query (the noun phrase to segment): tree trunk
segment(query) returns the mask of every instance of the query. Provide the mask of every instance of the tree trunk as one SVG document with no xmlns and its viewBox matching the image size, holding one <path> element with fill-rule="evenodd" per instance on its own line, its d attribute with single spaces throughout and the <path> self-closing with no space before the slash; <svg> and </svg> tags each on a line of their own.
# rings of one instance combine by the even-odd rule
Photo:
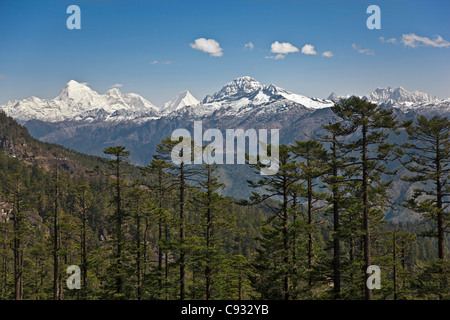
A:
<svg viewBox="0 0 450 320">
<path fill-rule="evenodd" d="M 436 199 L 438 212 L 437 215 L 438 243 L 438 258 L 443 262 L 445 259 L 444 225 L 444 221 L 443 200 L 443 194 L 441 178 L 441 166 L 440 151 L 441 143 L 439 137 L 436 140 L 436 156 L 435 160 L 437 176 L 436 174 Z M 441 289 L 447 288 L 447 282 L 446 271 L 443 265 L 440 269 L 443 279 L 442 278 Z"/>
<path fill-rule="evenodd" d="M 341 289 L 340 258 L 340 243 L 339 234 L 340 226 L 339 215 L 338 188 L 336 184 L 337 182 L 338 169 L 337 164 L 337 146 L 336 135 L 333 134 L 332 150 L 333 154 L 332 153 L 333 161 L 332 159 L 333 167 L 332 171 L 334 185 L 332 189 L 333 205 L 333 229 L 334 233 L 333 244 L 333 279 L 334 287 L 335 299 L 339 298 Z"/>
<path fill-rule="evenodd" d="M 58 204 L 59 193 L 58 180 L 58 164 L 55 167 L 55 178 L 54 213 L 54 221 L 53 230 L 54 234 L 53 245 L 53 265 L 54 263 L 53 270 L 54 275 L 53 288 L 53 296 L 54 300 L 60 300 L 61 296 L 60 292 L 60 288 L 59 261 L 58 253 L 59 247 L 59 237 Z"/>
<path fill-rule="evenodd" d="M 396 300 L 398 299 L 398 295 L 397 276 L 397 264 L 396 266 L 397 261 L 396 246 L 397 246 L 396 241 L 396 233 L 394 230 L 393 237 L 393 277 L 394 295 L 394 300 Z"/>
<path fill-rule="evenodd" d="M 117 233 L 117 270 L 118 274 L 116 276 L 116 293 L 120 295 L 123 290 L 122 267 L 122 244 L 123 240 L 122 229 L 122 209 L 121 186 L 121 178 L 120 161 L 120 157 L 121 156 L 117 155 L 116 164 L 116 188 L 117 200 L 116 198 L 117 206 L 117 219 L 116 223 Z"/>
<path fill-rule="evenodd" d="M 308 209 L 307 207 L 308 219 L 308 228 L 309 226 L 308 233 L 308 269 L 309 273 L 308 278 L 308 285 L 311 295 L 312 293 L 312 277 L 313 243 L 313 235 L 311 229 L 313 225 L 312 206 L 312 181 L 309 177 L 307 180 L 307 203 Z"/>
<path fill-rule="evenodd" d="M 210 300 L 211 290 L 211 275 L 210 258 L 209 249 L 210 251 L 211 231 L 212 224 L 211 217 L 211 173 L 210 168 L 208 168 L 207 187 L 207 208 L 206 217 L 207 221 L 206 226 L 206 264 L 205 268 L 206 288 L 206 300 Z"/>
<path fill-rule="evenodd" d="M 364 245 L 364 262 L 365 268 L 364 272 L 365 276 L 364 286 L 365 298 L 367 300 L 372 300 L 373 298 L 372 290 L 367 285 L 367 281 L 370 275 L 366 272 L 371 263 L 371 253 L 370 220 L 370 214 L 368 186 L 369 181 L 368 170 L 367 161 L 368 163 L 367 154 L 368 153 L 367 146 L 367 128 L 365 123 L 362 128 L 362 169 L 363 179 L 362 183 L 363 191 L 363 229 L 364 233 L 363 237 Z"/>
<path fill-rule="evenodd" d="M 160 294 L 161 294 L 163 286 L 162 283 L 162 271 L 163 257 L 163 253 L 161 249 L 161 245 L 163 233 L 163 219 L 161 215 L 162 208 L 163 204 L 163 192 L 162 187 L 163 189 L 162 180 L 162 174 L 160 171 L 158 174 L 158 203 L 160 211 L 159 219 L 158 224 L 158 287 Z"/>
<path fill-rule="evenodd" d="M 21 240 L 20 227 L 21 221 L 19 204 L 20 200 L 17 190 L 14 190 L 14 210 L 13 208 L 14 216 L 14 269 L 15 291 L 15 300 L 22 300 L 23 296 L 23 256 Z"/>
<path fill-rule="evenodd" d="M 180 165 L 180 187 L 179 192 L 180 192 L 179 196 L 180 206 L 180 253 L 180 281 L 179 279 L 180 285 L 180 300 L 185 300 L 185 252 L 184 248 L 185 232 L 185 219 L 184 215 L 185 199 L 185 188 L 184 165 L 183 161 Z"/>
<path fill-rule="evenodd" d="M 284 178 L 283 185 L 283 229 L 282 233 L 283 235 L 283 242 L 284 256 L 283 260 L 286 268 L 288 269 L 287 267 L 289 263 L 289 240 L 288 231 L 289 227 L 288 222 L 289 222 L 288 217 L 288 192 L 285 179 Z M 284 278 L 284 296 L 285 300 L 290 300 L 290 286 L 289 271 L 286 271 Z"/>
<path fill-rule="evenodd" d="M 87 247 L 86 230 L 87 214 L 85 196 L 86 196 L 86 192 L 85 188 L 83 188 L 82 193 L 82 225 L 81 244 L 82 250 L 81 257 L 82 271 L 83 283 L 84 291 L 83 289 L 84 296 L 86 299 L 87 281 Z"/>
<path fill-rule="evenodd" d="M 142 299 L 142 291 L 141 270 L 141 219 L 139 211 L 139 208 L 137 208 L 136 217 L 136 251 L 137 249 L 136 256 L 136 262 L 137 284 L 137 299 L 140 300 Z"/>
</svg>

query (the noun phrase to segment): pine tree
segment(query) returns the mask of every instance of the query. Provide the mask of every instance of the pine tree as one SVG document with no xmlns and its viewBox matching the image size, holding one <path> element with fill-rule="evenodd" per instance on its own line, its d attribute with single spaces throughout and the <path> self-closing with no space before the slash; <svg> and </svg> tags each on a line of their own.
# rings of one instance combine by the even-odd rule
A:
<svg viewBox="0 0 450 320">
<path fill-rule="evenodd" d="M 259 188 L 258 192 L 253 192 L 250 200 L 252 204 L 265 203 L 265 205 L 271 212 L 273 216 L 268 219 L 266 227 L 262 231 L 262 236 L 261 241 L 265 242 L 263 246 L 264 251 L 259 250 L 260 262 L 258 257 L 255 262 L 263 264 L 256 268 L 263 272 L 270 272 L 269 267 L 264 267 L 266 258 L 273 259 L 273 263 L 281 263 L 277 267 L 282 279 L 282 295 L 286 301 L 291 299 L 292 273 L 293 269 L 290 243 L 291 245 L 290 230 L 292 220 L 290 208 L 292 204 L 291 194 L 292 195 L 293 188 L 298 188 L 297 183 L 300 177 L 297 167 L 294 161 L 295 155 L 291 152 L 291 148 L 284 145 L 279 145 L 279 168 L 278 172 L 270 176 L 264 176 L 256 182 L 248 181 L 249 185 L 253 188 Z M 262 164 L 252 165 L 256 172 L 260 172 Z M 273 204 L 268 201 L 270 199 L 280 199 L 278 203 Z M 265 296 L 268 292 L 262 292 L 266 286 L 260 287 L 260 292 Z M 272 256 L 274 254 L 279 254 L 281 260 Z M 279 245 L 274 239 L 276 238 L 281 242 Z M 272 290 L 277 288 L 274 282 Z M 246 201 L 242 204 L 248 204 Z M 270 153 L 270 146 L 268 150 Z"/>
<path fill-rule="evenodd" d="M 341 99 L 332 106 L 332 111 L 343 120 L 349 130 L 345 129 L 345 134 L 354 133 L 361 137 L 349 142 L 346 146 L 353 154 L 353 169 L 355 173 L 358 172 L 358 178 L 360 185 L 360 193 L 362 201 L 363 243 L 364 265 L 365 282 L 364 287 L 365 299 L 370 301 L 373 297 L 372 290 L 365 284 L 369 276 L 366 272 L 367 268 L 371 265 L 371 245 L 372 221 L 374 213 L 379 217 L 375 219 L 380 219 L 382 214 L 378 208 L 383 205 L 383 199 L 390 184 L 382 182 L 381 175 L 388 173 L 385 165 L 388 161 L 393 160 L 392 153 L 394 145 L 387 142 L 391 130 L 397 128 L 397 122 L 392 110 L 382 108 L 364 99 L 353 96 L 347 99 Z"/>
<path fill-rule="evenodd" d="M 415 235 L 407 232 L 401 232 L 399 226 L 395 226 L 393 231 L 387 232 L 389 239 L 385 245 L 386 247 L 390 249 L 391 255 L 390 259 L 390 264 L 392 268 L 392 292 L 394 300 L 405 299 L 407 294 L 406 287 L 406 281 L 404 281 L 402 286 L 401 279 L 405 280 L 410 274 L 407 269 L 405 264 L 406 258 L 406 251 L 408 244 L 416 240 Z"/>
<path fill-rule="evenodd" d="M 317 191 L 319 179 L 326 171 L 326 165 L 323 163 L 326 158 L 326 151 L 321 143 L 315 140 L 309 140 L 307 141 L 296 141 L 296 144 L 292 148 L 292 152 L 297 158 L 299 172 L 301 178 L 305 185 L 301 194 L 301 197 L 306 199 L 306 212 L 307 218 L 306 225 L 308 238 L 307 251 L 308 290 L 312 297 L 315 260 L 314 247 L 314 236 L 317 231 L 319 224 L 315 219 L 314 216 L 317 212 L 324 210 L 325 206 L 316 205 L 318 202 L 325 199 L 326 195 Z"/>
<path fill-rule="evenodd" d="M 137 181 L 134 186 L 127 191 L 127 207 L 130 214 L 134 221 L 134 236 L 133 251 L 135 255 L 133 268 L 136 276 L 136 296 L 137 300 L 142 300 L 144 295 L 143 288 L 143 258 L 146 252 L 143 249 L 142 242 L 143 244 L 143 226 L 142 222 L 149 214 L 153 209 L 153 204 L 148 195 L 148 191 Z"/>
<path fill-rule="evenodd" d="M 166 171 L 172 175 L 173 179 L 169 187 L 177 189 L 178 195 L 178 208 L 179 216 L 178 220 L 179 224 L 179 241 L 178 246 L 179 256 L 178 260 L 179 266 L 179 294 L 180 300 L 184 300 L 186 296 L 186 215 L 187 191 L 189 187 L 188 182 L 195 182 L 198 169 L 190 165 L 192 162 L 195 152 L 191 152 L 195 146 L 190 142 L 186 145 L 192 149 L 190 153 L 183 148 L 181 150 L 173 148 L 178 148 L 179 141 L 174 141 L 170 138 L 167 138 L 160 143 L 157 147 L 154 159 L 163 161 L 167 164 Z M 172 152 L 177 152 L 181 159 L 178 163 L 174 163 L 172 157 Z"/>
<path fill-rule="evenodd" d="M 157 278 L 158 284 L 159 296 L 162 297 L 163 291 L 163 281 L 167 282 L 168 270 L 168 251 L 163 248 L 163 243 L 168 243 L 169 233 L 169 225 L 170 214 L 166 209 L 169 198 L 169 193 L 172 191 L 170 187 L 172 178 L 169 172 L 171 165 L 164 160 L 160 160 L 156 159 L 157 155 L 154 155 L 151 163 L 144 168 L 143 171 L 144 176 L 151 175 L 151 182 L 148 186 L 150 190 L 154 191 L 156 203 L 156 214 L 158 222 L 158 242 L 157 240 L 158 252 Z M 144 234 L 144 253 L 145 255 L 147 242 L 147 231 Z M 146 263 L 146 257 L 144 254 L 144 267 Z M 163 258 L 165 271 L 163 277 Z M 146 219 L 146 229 L 148 224 Z"/>
<path fill-rule="evenodd" d="M 446 291 L 448 284 L 446 274 L 445 233 L 450 220 L 449 208 L 450 200 L 450 183 L 449 179 L 450 171 L 450 121 L 447 117 L 433 116 L 430 120 L 421 115 L 415 122 L 411 120 L 403 123 L 408 135 L 409 142 L 405 143 L 399 151 L 401 155 L 407 156 L 407 158 L 403 163 L 406 168 L 413 174 L 409 177 L 404 177 L 404 180 L 414 183 L 418 183 L 419 187 L 415 189 L 412 197 L 406 202 L 406 206 L 410 209 L 423 214 L 427 218 L 434 222 L 437 228 L 437 232 L 433 230 L 425 233 L 426 236 L 437 238 L 438 246 L 438 262 L 441 266 L 439 269 L 442 277 L 441 288 L 441 292 Z M 438 293 L 441 297 L 443 293 Z"/>
<path fill-rule="evenodd" d="M 60 188 L 59 171 L 58 164 L 56 164 L 54 174 L 54 191 L 53 226 L 53 300 L 62 300 L 62 282 L 60 272 L 60 258 L 59 254 L 60 246 L 60 219 L 59 206 Z"/>
<path fill-rule="evenodd" d="M 332 213 L 333 219 L 333 257 L 332 261 L 333 275 L 333 285 L 334 299 L 340 298 L 341 294 L 341 242 L 343 238 L 341 215 L 342 211 L 349 205 L 346 196 L 348 193 L 347 183 L 348 179 L 343 175 L 348 161 L 347 153 L 343 146 L 342 135 L 349 134 L 349 128 L 345 127 L 340 121 L 323 126 L 327 133 L 317 139 L 320 141 L 329 145 L 329 150 L 326 159 L 326 170 L 321 177 L 323 181 L 330 191 L 326 201 L 333 206 L 327 210 Z"/>
<path fill-rule="evenodd" d="M 10 187 L 9 188 L 12 197 L 13 211 L 12 209 L 13 214 L 12 218 L 13 222 L 13 241 L 14 263 L 14 278 L 15 300 L 23 300 L 24 266 L 24 253 L 27 242 L 27 236 L 28 230 L 26 222 L 27 218 L 26 214 L 22 211 L 24 192 L 24 186 L 21 174 L 16 173 L 11 176 L 11 180 L 9 182 Z"/>
<path fill-rule="evenodd" d="M 89 185 L 84 184 L 82 185 L 74 185 L 73 187 L 75 195 L 77 202 L 77 211 L 79 212 L 80 224 L 80 237 L 80 255 L 82 282 L 82 293 L 84 298 L 87 299 L 88 287 L 88 230 L 89 226 L 87 225 L 88 221 L 88 211 L 90 206 L 89 202 L 91 202 L 90 188 Z"/>
<path fill-rule="evenodd" d="M 190 201 L 196 212 L 199 212 L 199 223 L 196 223 L 195 227 L 198 231 L 197 233 L 201 240 L 197 249 L 200 253 L 199 258 L 202 262 L 201 264 L 204 270 L 205 287 L 204 289 L 206 301 L 212 299 L 212 286 L 213 278 L 219 271 L 224 258 L 223 248 L 222 247 L 223 243 L 217 236 L 232 232 L 234 224 L 233 218 L 225 208 L 228 202 L 223 196 L 218 193 L 224 186 L 219 180 L 217 176 L 217 165 L 207 163 L 199 173 L 199 185 L 200 189 Z"/>
<path fill-rule="evenodd" d="M 112 155 L 113 159 L 109 163 L 115 179 L 112 183 L 115 192 L 114 197 L 115 211 L 112 217 L 115 242 L 116 250 L 114 256 L 114 261 L 112 265 L 115 277 L 115 293 L 118 298 L 123 298 L 124 280 L 124 272 L 125 274 L 123 251 L 125 243 L 124 228 L 126 213 L 123 206 L 124 198 L 124 190 L 126 187 L 126 183 L 124 179 L 124 174 L 122 170 L 123 165 L 130 154 L 122 145 L 105 148 L 104 153 L 108 155 Z"/>
</svg>

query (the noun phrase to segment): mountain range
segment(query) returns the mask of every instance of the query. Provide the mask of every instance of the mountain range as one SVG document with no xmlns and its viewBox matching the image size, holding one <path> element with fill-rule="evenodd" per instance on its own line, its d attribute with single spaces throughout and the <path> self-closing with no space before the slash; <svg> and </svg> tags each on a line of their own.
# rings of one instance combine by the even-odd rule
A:
<svg viewBox="0 0 450 320">
<path fill-rule="evenodd" d="M 188 114 L 195 117 L 206 117 L 215 114 L 224 117 L 229 115 L 241 117 L 285 112 L 295 108 L 299 108 L 311 111 L 330 107 L 339 98 L 334 92 L 326 99 L 312 98 L 289 92 L 272 84 L 264 85 L 250 77 L 246 76 L 234 80 L 224 85 L 222 89 L 211 95 L 207 95 L 201 103 L 188 91 L 182 91 L 172 100 L 167 102 L 161 107 L 156 106 L 146 99 L 136 93 L 123 93 L 117 88 L 110 89 L 103 94 L 97 93 L 85 84 L 70 80 L 54 99 L 42 99 L 34 96 L 23 100 L 12 100 L 1 106 L 0 109 L 18 121 L 24 123 L 33 120 L 56 123 L 66 121 L 95 122 L 118 122 L 133 121 L 139 123 L 158 119 L 162 117 L 174 117 Z M 385 104 L 400 109 L 405 112 L 418 110 L 422 113 L 428 113 L 437 111 L 450 112 L 450 99 L 440 99 L 427 93 L 416 91 L 411 92 L 401 87 L 395 88 L 379 88 L 363 97 L 377 104 Z"/>
<path fill-rule="evenodd" d="M 187 91 L 181 92 L 172 100 L 159 107 L 137 94 L 120 92 L 116 87 L 102 94 L 95 92 L 85 84 L 70 80 L 55 99 L 43 99 L 32 97 L 27 99 L 10 101 L 0 107 L 6 113 L 28 128 L 30 134 L 42 141 L 56 143 L 86 154 L 102 156 L 104 148 L 114 145 L 124 145 L 130 150 L 132 163 L 143 166 L 150 162 L 157 146 L 162 139 L 170 136 L 175 129 L 184 128 L 192 131 L 194 120 L 202 120 L 203 129 L 216 128 L 223 131 L 227 129 L 280 129 L 280 143 L 288 144 L 298 140 L 303 140 L 322 130 L 323 125 L 338 119 L 330 108 L 339 97 L 333 93 L 326 99 L 311 98 L 285 90 L 272 84 L 265 85 L 250 77 L 246 76 L 234 80 L 226 84 L 219 90 L 200 101 Z M 426 93 L 417 91 L 408 91 L 402 87 L 394 88 L 381 88 L 361 97 L 387 108 L 393 108 L 398 120 L 414 119 L 419 114 L 430 116 L 434 114 L 450 115 L 450 99 L 441 99 Z M 245 181 L 253 175 L 246 165 L 223 166 L 222 180 L 227 187 L 225 193 L 239 198 L 250 194 Z M 398 180 L 393 195 L 398 198 L 405 198 L 410 191 Z M 400 143 L 405 139 L 404 134 L 390 138 Z"/>
</svg>

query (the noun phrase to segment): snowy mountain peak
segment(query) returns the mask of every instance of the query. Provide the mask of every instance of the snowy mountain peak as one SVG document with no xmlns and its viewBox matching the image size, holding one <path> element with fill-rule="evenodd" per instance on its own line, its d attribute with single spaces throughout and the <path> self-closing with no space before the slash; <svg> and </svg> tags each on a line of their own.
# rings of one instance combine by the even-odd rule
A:
<svg viewBox="0 0 450 320">
<path fill-rule="evenodd" d="M 399 103 L 423 103 L 432 102 L 440 99 L 427 93 L 422 92 L 418 91 L 409 91 L 404 88 L 399 86 L 400 87 L 394 88 L 389 87 L 385 88 L 378 88 L 373 92 L 365 97 L 369 100 L 378 103 L 386 103 L 390 102 Z"/>
<path fill-rule="evenodd" d="M 98 95 L 97 93 L 88 87 L 86 83 L 80 83 L 74 80 L 70 80 L 65 86 L 58 96 L 56 98 L 59 100 L 65 100 L 69 99 L 77 101 L 80 100 L 92 98 L 93 96 Z"/>
<path fill-rule="evenodd" d="M 180 109 L 187 106 L 193 106 L 197 105 L 201 102 L 195 98 L 189 91 L 185 90 L 177 94 L 177 96 L 173 99 L 172 100 L 165 103 L 161 111 L 164 113 L 169 113 Z"/>
<path fill-rule="evenodd" d="M 266 91 L 273 95 L 277 94 L 286 93 L 290 93 L 284 89 L 277 86 L 273 84 L 270 84 L 270 85 L 266 87 Z"/>
<path fill-rule="evenodd" d="M 63 90 L 65 89 L 69 89 L 73 90 L 79 88 L 86 89 L 90 89 L 87 85 L 87 83 L 85 83 L 79 82 L 75 80 L 72 80 L 68 81 Z"/>
<path fill-rule="evenodd" d="M 254 94 L 258 91 L 264 89 L 264 85 L 252 78 L 248 76 L 244 76 L 236 79 L 226 84 L 220 91 L 215 93 L 214 95 L 205 97 L 203 103 L 207 103 L 215 101 L 220 101 L 228 99 L 234 100 L 239 99 L 246 96 Z"/>
<path fill-rule="evenodd" d="M 339 99 L 339 98 L 335 92 L 333 92 L 328 96 L 327 100 L 336 101 L 340 100 Z"/>
<path fill-rule="evenodd" d="M 47 122 L 55 122 L 68 120 L 83 121 L 93 121 L 97 120 L 112 121 L 118 121 L 129 120 L 146 115 L 153 115 L 157 114 L 158 109 L 148 101 L 140 96 L 132 93 L 126 94 L 121 93 L 118 89 L 112 89 L 101 95 L 90 88 L 86 84 L 71 80 L 65 86 L 58 95 L 53 99 L 41 99 L 33 97 L 19 101 L 13 100 L 0 107 L 0 109 L 19 121 L 40 120 Z"/>
<path fill-rule="evenodd" d="M 110 89 L 104 93 L 106 94 L 104 95 L 116 96 L 120 96 L 121 94 L 120 90 L 116 88 L 112 88 Z"/>
<path fill-rule="evenodd" d="M 247 93 L 252 92 L 256 90 L 262 89 L 264 86 L 259 82 L 253 78 L 248 76 L 243 76 L 245 77 L 240 77 L 228 83 L 225 87 L 235 87 L 242 90 Z"/>
<path fill-rule="evenodd" d="M 253 78 L 247 76 L 236 79 L 224 85 L 222 89 L 212 95 L 206 96 L 202 103 L 195 108 L 190 108 L 190 112 L 198 116 L 203 116 L 211 114 L 219 110 L 223 110 L 219 112 L 225 116 L 244 116 L 252 113 L 257 114 L 265 114 L 283 112 L 296 108 L 317 109 L 328 107 L 331 105 L 330 101 L 321 100 L 292 93 L 282 88 L 276 86 L 272 84 L 268 86 L 262 84 Z"/>
<path fill-rule="evenodd" d="M 212 95 L 206 96 L 202 103 L 186 90 L 181 92 L 172 100 L 164 104 L 163 108 L 159 109 L 140 95 L 132 93 L 123 93 L 117 88 L 113 88 L 101 95 L 93 90 L 85 83 L 81 83 L 74 80 L 69 81 L 57 96 L 53 99 L 43 99 L 36 97 L 31 97 L 26 99 L 9 101 L 0 107 L 7 114 L 21 122 L 26 122 L 30 120 L 40 120 L 46 122 L 73 121 L 129 121 L 142 122 L 168 116 L 181 116 L 206 117 L 211 115 L 228 117 L 265 116 L 288 112 L 311 112 L 316 109 L 331 107 L 339 97 L 334 92 L 326 99 L 311 98 L 288 91 L 273 84 L 266 86 L 249 76 L 245 76 L 236 79 L 226 84 L 218 91 Z M 388 88 L 378 88 L 370 94 L 362 97 L 378 104 L 387 104 L 405 111 L 418 110 L 423 113 L 438 112 L 448 112 L 450 108 L 450 99 L 442 100 L 423 92 L 417 91 L 411 92 L 402 87 Z M 344 98 L 349 96 L 340 96 Z"/>
</svg>

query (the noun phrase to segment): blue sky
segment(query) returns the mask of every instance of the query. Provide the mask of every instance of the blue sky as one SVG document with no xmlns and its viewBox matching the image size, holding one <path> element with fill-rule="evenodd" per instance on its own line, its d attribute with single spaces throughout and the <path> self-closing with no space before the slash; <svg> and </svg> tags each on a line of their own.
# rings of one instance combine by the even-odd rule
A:
<svg viewBox="0 0 450 320">
<path fill-rule="evenodd" d="M 340 95 L 349 94 L 366 94 L 378 87 L 402 86 L 409 90 L 420 90 L 445 98 L 450 97 L 450 1 L 373 1 L 355 0 L 351 1 L 237 0 L 182 1 L 174 0 L 137 1 L 77 0 L 30 1 L 2 0 L 0 4 L 0 104 L 12 99 L 23 99 L 33 95 L 43 98 L 54 98 L 70 79 L 86 83 L 101 94 L 116 84 L 124 92 L 136 92 L 159 106 L 183 90 L 188 90 L 199 99 L 218 90 L 226 83 L 240 76 L 248 75 L 265 84 L 272 83 L 291 91 L 308 96 L 325 98 L 333 91 Z M 81 8 L 81 30 L 70 30 L 66 27 L 67 7 L 74 4 Z M 381 10 L 381 30 L 369 30 L 366 26 L 367 15 L 366 10 L 369 5 L 378 5 Z M 195 39 L 213 39 L 222 51 L 214 55 L 195 48 Z M 270 50 L 275 42 L 284 43 L 283 47 L 299 51 L 282 54 Z"/>
</svg>

